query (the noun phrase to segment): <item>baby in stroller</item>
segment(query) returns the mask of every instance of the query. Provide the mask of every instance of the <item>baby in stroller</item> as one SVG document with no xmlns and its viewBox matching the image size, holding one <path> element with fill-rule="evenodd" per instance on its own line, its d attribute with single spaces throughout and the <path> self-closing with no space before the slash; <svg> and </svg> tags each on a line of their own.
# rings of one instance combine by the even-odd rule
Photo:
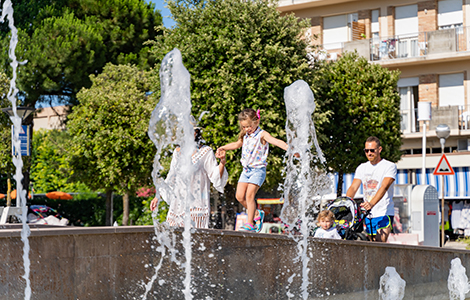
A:
<svg viewBox="0 0 470 300">
<path fill-rule="evenodd" d="M 335 217 L 333 213 L 329 210 L 325 210 L 321 212 L 320 212 L 317 218 L 319 227 L 316 228 L 314 233 L 314 237 L 325 238 L 337 239 L 341 239 L 342 238 L 338 233 L 335 226 L 333 226 L 335 221 Z"/>
<path fill-rule="evenodd" d="M 358 208 L 360 203 L 358 203 L 350 197 L 339 197 L 328 204 L 327 209 L 333 213 L 335 218 L 334 225 L 342 239 L 349 240 L 368 240 L 367 235 L 363 231 L 363 225 L 368 212 Z"/>
</svg>

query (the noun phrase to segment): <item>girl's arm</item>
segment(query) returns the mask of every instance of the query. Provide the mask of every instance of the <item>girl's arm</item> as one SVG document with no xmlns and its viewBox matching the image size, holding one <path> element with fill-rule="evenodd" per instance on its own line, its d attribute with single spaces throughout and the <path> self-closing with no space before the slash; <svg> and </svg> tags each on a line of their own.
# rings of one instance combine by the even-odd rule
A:
<svg viewBox="0 0 470 300">
<path fill-rule="evenodd" d="M 263 130 L 261 138 L 265 140 L 265 141 L 282 149 L 286 151 L 287 151 L 288 147 L 287 143 L 279 139 L 272 137 L 268 132 L 264 131 Z"/>
<path fill-rule="evenodd" d="M 235 150 L 241 148 L 243 145 L 242 139 L 241 141 L 240 139 L 235 142 L 233 142 L 218 148 L 217 151 L 222 150 L 228 151 L 229 150 Z"/>
</svg>

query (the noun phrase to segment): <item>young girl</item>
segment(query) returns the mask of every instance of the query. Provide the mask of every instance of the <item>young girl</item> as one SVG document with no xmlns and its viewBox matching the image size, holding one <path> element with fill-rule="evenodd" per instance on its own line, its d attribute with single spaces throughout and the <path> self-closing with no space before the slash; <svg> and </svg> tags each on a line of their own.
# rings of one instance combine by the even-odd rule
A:
<svg viewBox="0 0 470 300">
<path fill-rule="evenodd" d="M 247 222 L 240 230 L 246 231 L 259 232 L 263 224 L 264 212 L 261 210 L 256 210 L 255 196 L 258 190 L 265 180 L 266 174 L 267 158 L 269 150 L 269 144 L 277 146 L 287 151 L 288 146 L 284 141 L 274 138 L 270 134 L 259 127 L 260 117 L 259 111 L 249 108 L 243 110 L 238 117 L 240 125 L 240 133 L 236 142 L 230 143 L 217 149 L 217 152 L 221 154 L 228 150 L 234 150 L 242 147 L 242 152 L 241 163 L 243 167 L 243 171 L 239 179 L 236 192 L 236 199 L 243 205 L 247 211 Z"/>
<path fill-rule="evenodd" d="M 331 227 L 334 223 L 335 219 L 333 212 L 329 210 L 325 210 L 321 212 L 320 212 L 317 219 L 318 223 L 316 224 L 320 226 L 315 232 L 314 237 L 322 238 L 341 239 L 341 237 L 338 233 L 336 227 Z"/>
</svg>

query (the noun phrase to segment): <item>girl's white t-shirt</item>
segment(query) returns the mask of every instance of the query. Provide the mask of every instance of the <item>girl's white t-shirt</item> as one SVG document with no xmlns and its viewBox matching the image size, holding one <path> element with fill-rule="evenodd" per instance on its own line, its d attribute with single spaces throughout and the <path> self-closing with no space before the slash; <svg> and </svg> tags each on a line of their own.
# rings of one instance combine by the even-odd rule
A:
<svg viewBox="0 0 470 300">
<path fill-rule="evenodd" d="M 335 227 L 331 227 L 330 229 L 326 230 L 320 227 L 315 232 L 314 237 L 323 238 L 337 239 L 341 239 L 341 237 Z"/>
<path fill-rule="evenodd" d="M 372 165 L 369 161 L 358 166 L 356 170 L 354 179 L 359 179 L 362 183 L 364 196 L 364 200 L 369 202 L 377 192 L 381 186 L 383 179 L 387 177 L 395 180 L 397 172 L 397 165 L 383 158 L 379 163 Z M 394 204 L 393 200 L 394 182 L 392 184 L 379 202 L 373 207 L 369 216 L 371 218 L 381 217 L 387 215 L 394 216 Z"/>
</svg>

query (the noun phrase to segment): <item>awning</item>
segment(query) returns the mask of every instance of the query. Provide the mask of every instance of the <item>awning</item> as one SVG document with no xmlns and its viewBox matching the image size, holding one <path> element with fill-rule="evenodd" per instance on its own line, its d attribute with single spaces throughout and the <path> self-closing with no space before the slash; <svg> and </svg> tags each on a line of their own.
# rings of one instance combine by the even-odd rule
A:
<svg viewBox="0 0 470 300">
<path fill-rule="evenodd" d="M 452 169 L 454 169 L 455 175 L 450 175 L 444 176 L 444 199 L 470 199 L 470 167 L 457 167 Z M 440 176 L 436 176 L 432 174 L 435 169 L 426 169 L 426 184 L 434 186 L 437 190 L 440 198 L 442 191 L 441 189 Z M 397 175 L 395 180 L 395 184 L 411 184 L 412 181 L 409 175 L 409 170 L 401 169 L 397 171 Z M 342 195 L 345 196 L 348 189 L 351 185 L 354 178 L 354 174 L 345 174 L 343 177 Z M 422 184 L 422 169 L 412 169 L 416 175 L 416 180 L 417 184 Z M 335 193 L 338 182 L 338 176 L 336 172 L 330 177 L 333 181 L 332 190 Z M 359 198 L 363 197 L 362 185 L 356 194 L 355 198 Z"/>
<path fill-rule="evenodd" d="M 448 175 L 444 176 L 444 199 L 470 199 L 470 167 L 457 167 L 453 168 L 456 175 Z M 434 186 L 437 189 L 439 197 L 441 197 L 442 193 L 441 181 L 440 176 L 432 174 L 435 169 L 426 169 L 426 184 Z M 417 183 L 422 185 L 422 172 L 421 168 L 416 170 Z"/>
<path fill-rule="evenodd" d="M 283 204 L 284 202 L 284 198 L 257 198 L 257 203 L 260 204 Z"/>
</svg>

